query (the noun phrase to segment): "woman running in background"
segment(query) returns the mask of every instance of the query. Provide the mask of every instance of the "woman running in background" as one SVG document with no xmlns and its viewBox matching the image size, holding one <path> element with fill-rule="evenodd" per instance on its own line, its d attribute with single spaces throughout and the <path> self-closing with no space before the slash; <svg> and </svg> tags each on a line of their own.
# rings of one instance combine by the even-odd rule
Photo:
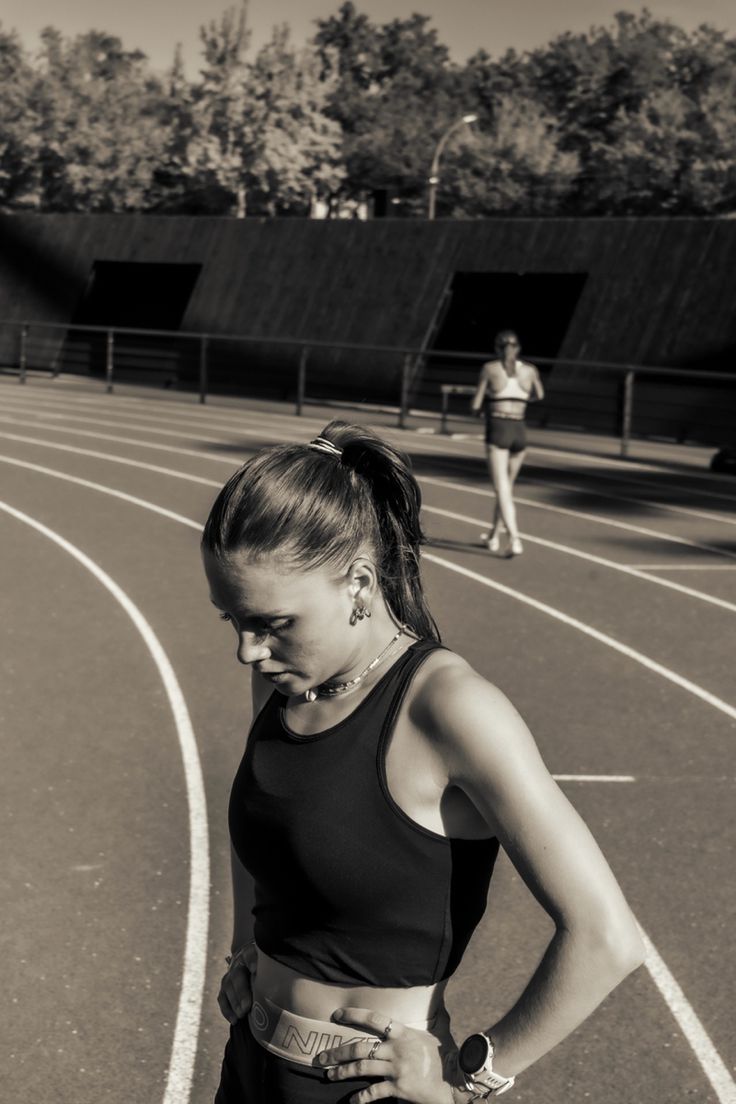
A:
<svg viewBox="0 0 736 1104">
<path fill-rule="evenodd" d="M 333 421 L 312 442 L 262 449 L 231 477 L 212 506 L 203 534 L 203 557 L 212 601 L 236 635 L 237 659 L 252 671 L 253 721 L 228 804 L 235 905 L 231 957 L 218 997 L 231 1028 L 215 1104 L 364 1104 L 389 1098 L 412 1104 L 471 1104 L 506 1092 L 519 1074 L 571 1032 L 643 958 L 638 928 L 608 865 L 585 825 L 547 770 L 526 725 L 505 696 L 457 654 L 442 646 L 423 592 L 419 561 L 421 496 L 406 457 L 363 427 Z M 541 961 L 530 959 L 528 984 L 510 1009 L 479 1011 L 478 1029 L 460 1046 L 453 1040 L 443 995 L 482 914 L 500 845 L 555 928 Z"/>
<path fill-rule="evenodd" d="M 479 414 L 485 403 L 486 421 L 485 439 L 487 448 L 489 472 L 496 499 L 490 531 L 481 535 L 489 550 L 495 553 L 500 550 L 500 530 L 505 526 L 509 539 L 508 556 L 522 554 L 523 547 L 518 531 L 513 493 L 513 486 L 524 461 L 526 446 L 525 414 L 527 402 L 533 398 L 544 399 L 544 389 L 537 368 L 518 359 L 521 347 L 516 332 L 505 329 L 496 336 L 494 347 L 499 359 L 483 363 L 477 388 L 471 404 L 473 410 Z"/>
</svg>

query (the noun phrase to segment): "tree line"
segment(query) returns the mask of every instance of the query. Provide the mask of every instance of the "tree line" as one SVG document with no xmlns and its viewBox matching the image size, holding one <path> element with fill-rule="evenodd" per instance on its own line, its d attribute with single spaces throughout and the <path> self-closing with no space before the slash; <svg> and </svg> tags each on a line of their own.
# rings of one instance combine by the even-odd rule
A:
<svg viewBox="0 0 736 1104">
<path fill-rule="evenodd" d="M 0 206 L 5 210 L 180 213 L 272 216 L 357 213 L 368 197 L 383 199 L 390 215 L 413 217 L 426 214 L 428 170 L 438 141 L 463 115 L 476 115 L 475 122 L 455 127 L 442 152 L 436 214 L 447 217 L 487 217 L 495 215 L 714 215 L 736 213 L 736 39 L 707 24 L 689 32 L 646 11 L 617 13 L 610 26 L 560 35 L 544 46 L 521 54 L 509 49 L 496 59 L 481 48 L 463 64 L 454 63 L 428 17 L 421 15 L 376 24 L 348 0 L 333 15 L 317 21 L 313 37 L 304 47 L 292 43 L 287 25 L 276 27 L 268 43 L 251 52 L 246 5 L 232 8 L 200 28 L 200 62 L 196 79 L 187 78 L 179 47 L 167 72 L 154 71 L 142 50 L 127 50 L 119 38 L 95 30 L 70 39 L 51 26 L 41 33 L 39 49 L 30 53 L 14 31 L 0 28 Z"/>
</svg>

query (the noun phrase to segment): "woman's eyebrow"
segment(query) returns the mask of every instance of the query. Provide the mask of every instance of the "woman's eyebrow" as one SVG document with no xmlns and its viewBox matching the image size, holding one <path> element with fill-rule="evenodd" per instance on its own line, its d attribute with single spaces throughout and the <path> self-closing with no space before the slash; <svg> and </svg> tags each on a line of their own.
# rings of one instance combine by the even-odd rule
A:
<svg viewBox="0 0 736 1104">
<path fill-rule="evenodd" d="M 268 613 L 257 613 L 246 612 L 246 618 L 265 621 L 272 621 L 284 619 L 294 615 L 287 612 L 276 611 Z M 210 595 L 210 602 L 218 610 L 224 611 L 226 608 L 222 606 Z"/>
</svg>

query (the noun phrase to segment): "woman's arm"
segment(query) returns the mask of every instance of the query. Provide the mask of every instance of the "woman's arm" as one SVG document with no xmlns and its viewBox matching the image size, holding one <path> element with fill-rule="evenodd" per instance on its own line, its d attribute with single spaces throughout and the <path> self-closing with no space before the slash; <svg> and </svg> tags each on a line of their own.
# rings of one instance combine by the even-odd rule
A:
<svg viewBox="0 0 736 1104">
<path fill-rule="evenodd" d="M 532 393 L 535 399 L 542 401 L 545 396 L 545 392 L 539 371 L 535 366 L 532 366 L 533 370 L 532 383 Z"/>
<path fill-rule="evenodd" d="M 428 687 L 433 728 L 446 756 L 451 782 L 463 790 L 492 833 L 497 836 L 523 880 L 555 924 L 556 931 L 542 959 L 515 1005 L 488 1029 L 495 1047 L 494 1070 L 504 1076 L 516 1075 L 548 1051 L 579 1025 L 623 978 L 643 961 L 644 949 L 635 920 L 608 865 L 586 825 L 552 779 L 524 722 L 503 694 L 469 669 L 462 667 L 439 672 Z"/>
<path fill-rule="evenodd" d="M 477 386 L 476 391 L 471 401 L 471 409 L 474 413 L 478 413 L 482 408 L 483 403 L 488 384 L 487 364 L 484 364 L 481 369 Z"/>
</svg>

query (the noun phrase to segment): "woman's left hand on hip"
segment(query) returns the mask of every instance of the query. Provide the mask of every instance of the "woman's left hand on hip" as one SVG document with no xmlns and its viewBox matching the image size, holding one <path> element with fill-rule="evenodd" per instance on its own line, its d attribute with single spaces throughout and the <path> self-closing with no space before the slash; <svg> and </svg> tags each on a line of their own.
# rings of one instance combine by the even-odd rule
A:
<svg viewBox="0 0 736 1104">
<path fill-rule="evenodd" d="M 342 1007 L 333 1013 L 332 1019 L 338 1023 L 369 1031 L 371 1035 L 322 1052 L 317 1057 L 317 1065 L 325 1067 L 328 1078 L 335 1081 L 359 1078 L 382 1078 L 349 1098 L 349 1104 L 370 1104 L 374 1101 L 395 1098 L 414 1104 L 453 1104 L 452 1088 L 443 1075 L 443 1059 L 440 1041 L 429 1032 L 409 1027 L 372 1010 Z"/>
</svg>

